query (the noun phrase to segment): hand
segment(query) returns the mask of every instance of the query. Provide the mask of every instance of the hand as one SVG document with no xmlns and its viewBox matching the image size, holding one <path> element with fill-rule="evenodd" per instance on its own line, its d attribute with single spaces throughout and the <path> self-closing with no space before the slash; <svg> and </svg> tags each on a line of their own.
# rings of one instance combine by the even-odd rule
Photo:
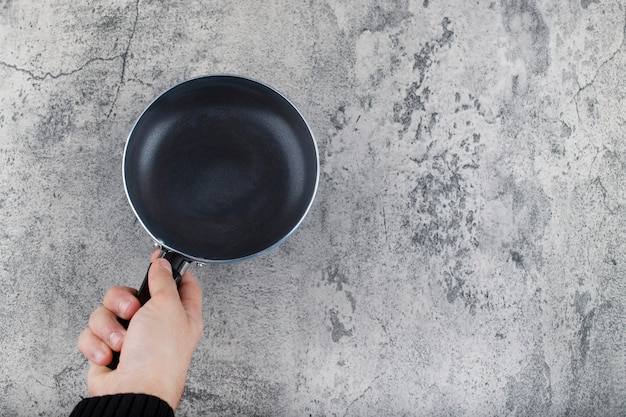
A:
<svg viewBox="0 0 626 417">
<path fill-rule="evenodd" d="M 154 395 L 164 400 L 175 410 L 182 395 L 191 357 L 203 333 L 201 287 L 188 270 L 183 276 L 177 291 L 169 262 L 164 259 L 157 259 L 158 251 L 153 254 L 148 276 L 151 298 L 141 309 L 134 289 L 123 287 L 112 287 L 104 297 L 103 305 L 91 314 L 88 327 L 80 335 L 78 345 L 80 350 L 90 362 L 88 377 L 88 386 L 91 396 L 98 396 L 125 393 L 140 393 Z M 105 366 L 112 361 L 112 350 L 121 352 L 117 370 L 111 370 Z M 118 322 L 118 318 L 131 320 L 127 330 Z"/>
</svg>

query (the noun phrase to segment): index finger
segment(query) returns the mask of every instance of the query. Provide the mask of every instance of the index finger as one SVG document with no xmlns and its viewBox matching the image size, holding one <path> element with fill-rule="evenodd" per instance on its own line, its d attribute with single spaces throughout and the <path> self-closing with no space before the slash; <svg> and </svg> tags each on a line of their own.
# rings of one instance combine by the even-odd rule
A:
<svg viewBox="0 0 626 417">
<path fill-rule="evenodd" d="M 117 316 L 126 320 L 130 320 L 140 307 L 140 303 L 136 296 L 137 290 L 127 287 L 112 287 L 106 294 L 103 301 L 104 307 L 113 312 Z"/>
</svg>

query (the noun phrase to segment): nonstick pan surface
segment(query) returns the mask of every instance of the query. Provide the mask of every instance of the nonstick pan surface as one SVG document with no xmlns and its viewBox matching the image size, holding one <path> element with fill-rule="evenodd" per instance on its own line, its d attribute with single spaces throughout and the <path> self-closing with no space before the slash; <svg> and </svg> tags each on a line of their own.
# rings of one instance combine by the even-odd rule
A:
<svg viewBox="0 0 626 417">
<path fill-rule="evenodd" d="M 319 172 L 318 154 L 313 134 L 298 110 L 277 91 L 261 83 L 239 76 L 207 76 L 186 81 L 171 88 L 152 102 L 137 121 L 129 136 L 124 154 L 123 173 L 126 191 L 133 210 L 146 230 L 160 245 L 190 260 L 201 262 L 228 262 L 248 259 L 275 247 L 290 235 L 302 221 L 310 207 L 317 187 Z"/>
</svg>

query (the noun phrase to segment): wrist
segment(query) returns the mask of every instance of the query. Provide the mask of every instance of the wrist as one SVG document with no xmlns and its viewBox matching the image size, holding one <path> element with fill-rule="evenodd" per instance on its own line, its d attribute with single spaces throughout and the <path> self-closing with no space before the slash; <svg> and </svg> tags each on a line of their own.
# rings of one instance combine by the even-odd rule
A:
<svg viewBox="0 0 626 417">
<path fill-rule="evenodd" d="M 134 386 L 128 387 L 135 392 L 150 395 L 159 398 L 164 401 L 175 411 L 182 397 L 186 376 L 186 370 L 176 376 L 171 374 L 167 375 L 162 372 L 156 375 L 147 374 L 142 378 L 143 382 L 139 382 L 138 377 L 135 381 Z M 159 367 L 159 370 L 163 370 L 167 365 L 163 363 L 163 367 Z"/>
</svg>

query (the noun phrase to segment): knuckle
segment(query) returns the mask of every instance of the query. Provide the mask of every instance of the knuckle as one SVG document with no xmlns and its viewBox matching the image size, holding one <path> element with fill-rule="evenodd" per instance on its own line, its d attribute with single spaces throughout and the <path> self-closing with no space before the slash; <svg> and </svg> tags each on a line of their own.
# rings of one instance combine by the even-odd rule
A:
<svg viewBox="0 0 626 417">
<path fill-rule="evenodd" d="M 90 317 L 89 322 L 89 328 L 92 333 L 96 335 L 102 339 L 106 339 L 111 332 L 115 330 L 115 323 L 117 323 L 116 319 L 111 311 L 104 307 L 100 307 L 94 311 Z"/>
<path fill-rule="evenodd" d="M 88 343 L 88 339 L 90 335 L 90 330 L 88 329 L 84 329 L 81 333 L 79 337 L 77 342 L 77 346 L 80 352 L 84 354 L 85 354 L 86 348 Z"/>
<path fill-rule="evenodd" d="M 89 318 L 88 323 L 89 328 L 92 328 L 97 327 L 100 316 L 102 312 L 103 307 L 101 306 L 97 308 L 91 313 L 91 314 Z"/>
</svg>

